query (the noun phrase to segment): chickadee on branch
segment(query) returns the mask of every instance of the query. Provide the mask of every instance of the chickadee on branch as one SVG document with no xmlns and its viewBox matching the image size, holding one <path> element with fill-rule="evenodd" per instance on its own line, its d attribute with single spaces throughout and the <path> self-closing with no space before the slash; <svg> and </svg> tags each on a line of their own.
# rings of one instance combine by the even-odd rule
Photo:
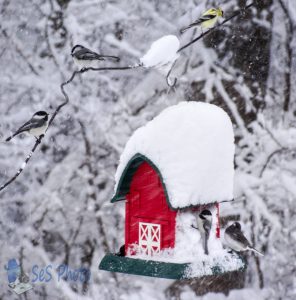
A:
<svg viewBox="0 0 296 300">
<path fill-rule="evenodd" d="M 102 61 L 109 60 L 117 62 L 121 61 L 120 60 L 120 58 L 116 56 L 99 54 L 81 45 L 76 45 L 72 48 L 71 55 L 72 56 L 74 63 L 81 69 L 79 70 L 87 68 L 94 67 L 96 66 L 98 61 Z"/>
<path fill-rule="evenodd" d="M 38 147 L 44 137 L 47 130 L 54 120 L 56 116 L 62 108 L 64 106 L 68 103 L 69 99 L 66 98 L 66 100 L 56 108 L 56 109 L 49 120 L 48 119 L 48 115 L 47 113 L 43 111 L 35 113 L 31 119 L 31 120 L 26 123 L 21 127 L 18 130 L 12 137 L 7 138 L 8 141 L 14 136 L 22 132 L 27 131 L 33 135 L 37 134 L 35 143 L 29 154 L 27 156 L 21 166 L 15 174 L 15 175 L 2 185 L 0 187 L 0 192 L 3 190 L 14 181 L 17 179 L 17 178 L 22 172 L 27 165 L 33 154 Z M 43 126 L 36 128 L 37 122 L 40 126 L 41 120 L 46 123 Z M 40 121 L 38 121 L 33 118 L 38 116 Z M 31 124 L 31 127 L 29 127 L 29 124 Z M 28 130 L 24 130 L 25 127 Z M 43 119 L 41 118 L 40 117 L 43 116 Z M 36 120 L 36 123 L 35 121 L 32 120 Z M 28 122 L 32 121 L 31 123 Z"/>
<path fill-rule="evenodd" d="M 28 133 L 35 136 L 37 140 L 41 135 L 44 135 L 48 126 L 48 113 L 44 111 L 38 111 L 33 115 L 31 119 L 21 126 L 13 135 L 9 136 L 6 140 L 6 142 L 10 141 L 13 138 L 21 133 L 27 132 Z"/>
</svg>

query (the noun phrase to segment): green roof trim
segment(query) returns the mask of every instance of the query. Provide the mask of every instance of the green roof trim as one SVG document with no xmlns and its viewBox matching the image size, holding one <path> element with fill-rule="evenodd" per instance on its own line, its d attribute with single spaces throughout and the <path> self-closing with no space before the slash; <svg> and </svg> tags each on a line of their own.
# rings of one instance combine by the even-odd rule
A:
<svg viewBox="0 0 296 300">
<path fill-rule="evenodd" d="M 179 280 L 192 278 L 188 271 L 190 268 L 191 263 L 172 263 L 157 261 L 118 256 L 110 253 L 106 255 L 102 260 L 99 266 L 100 270 L 138 275 L 161 278 L 172 279 L 174 280 L 179 279 Z M 200 277 L 217 275 L 221 275 L 227 273 L 239 271 L 245 271 L 246 267 L 246 262 L 239 256 L 235 257 L 241 259 L 243 267 L 239 269 L 225 272 L 219 265 L 214 265 L 211 269 L 211 274 L 205 275 L 200 276 Z"/>
<path fill-rule="evenodd" d="M 111 203 L 124 200 L 126 195 L 129 191 L 130 190 L 130 186 L 133 176 L 137 170 L 140 165 L 144 162 L 147 162 L 157 173 L 159 177 L 163 187 L 166 199 L 167 202 L 169 207 L 173 210 L 177 210 L 180 208 L 174 208 L 171 204 L 168 195 L 165 183 L 164 182 L 161 173 L 157 167 L 150 159 L 143 155 L 139 153 L 137 153 L 130 159 L 124 170 L 121 175 L 116 191 L 112 199 L 111 198 Z"/>
<path fill-rule="evenodd" d="M 131 158 L 125 167 L 122 173 L 114 195 L 111 200 L 111 204 L 112 203 L 124 200 L 126 195 L 130 190 L 130 186 L 133 176 L 139 167 L 143 162 L 147 162 L 157 173 L 159 177 L 163 187 L 167 203 L 171 210 L 177 210 L 190 209 L 195 207 L 212 205 L 216 203 L 224 202 L 226 201 L 216 201 L 212 203 L 201 203 L 194 205 L 190 205 L 182 207 L 173 207 L 170 201 L 165 183 L 164 182 L 162 175 L 157 166 L 148 158 L 144 155 L 137 153 Z"/>
</svg>

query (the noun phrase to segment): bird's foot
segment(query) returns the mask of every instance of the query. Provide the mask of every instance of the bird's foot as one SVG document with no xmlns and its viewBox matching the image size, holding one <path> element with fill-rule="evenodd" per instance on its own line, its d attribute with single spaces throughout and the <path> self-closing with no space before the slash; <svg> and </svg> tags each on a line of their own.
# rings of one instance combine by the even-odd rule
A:
<svg viewBox="0 0 296 300">
<path fill-rule="evenodd" d="M 42 139 L 43 139 L 45 135 L 43 134 L 37 137 L 35 136 L 36 141 L 38 141 L 40 143 Z"/>
</svg>

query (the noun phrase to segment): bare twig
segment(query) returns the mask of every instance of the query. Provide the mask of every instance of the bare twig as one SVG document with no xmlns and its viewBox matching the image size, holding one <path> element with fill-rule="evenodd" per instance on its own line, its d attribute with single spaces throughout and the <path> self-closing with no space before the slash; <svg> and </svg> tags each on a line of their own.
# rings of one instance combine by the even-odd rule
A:
<svg viewBox="0 0 296 300">
<path fill-rule="evenodd" d="M 255 260 L 256 269 L 258 274 L 259 284 L 260 289 L 263 289 L 264 287 L 264 277 L 260 264 L 260 260 L 259 256 L 254 254 L 254 252 L 252 252 Z M 252 212 L 250 218 L 250 219 L 252 226 L 251 228 L 252 232 L 251 238 L 252 240 L 252 244 L 254 248 L 255 246 L 255 230 L 254 226 L 255 226 L 254 220 L 254 216 Z"/>
<path fill-rule="evenodd" d="M 205 32 L 200 35 L 196 38 L 191 41 L 183 46 L 177 51 L 180 52 L 184 50 L 196 42 L 203 37 L 219 27 L 223 25 L 227 22 L 241 14 L 245 12 L 245 10 L 249 9 L 251 7 L 256 3 L 254 2 L 252 2 L 252 3 L 248 5 L 242 9 L 235 12 L 233 15 L 226 19 L 221 23 Z"/>
<path fill-rule="evenodd" d="M 26 166 L 28 162 L 37 148 L 39 144 L 40 144 L 43 137 L 44 136 L 40 136 L 36 141 L 35 144 L 30 152 L 21 166 L 14 176 L 0 187 L 0 191 L 2 191 L 4 189 L 15 180 L 19 176 Z"/>
<path fill-rule="evenodd" d="M 288 20 L 288 22 L 286 22 L 287 32 L 287 36 L 285 45 L 287 53 L 286 59 L 287 61 L 287 69 L 285 72 L 285 83 L 284 98 L 285 96 L 283 107 L 284 112 L 286 112 L 289 110 L 290 98 L 291 85 L 292 61 L 292 48 L 291 43 L 293 36 L 293 23 L 288 9 L 285 5 L 282 0 L 279 0 L 279 3 L 283 11 L 286 16 L 286 20 Z"/>
<path fill-rule="evenodd" d="M 91 144 L 87 137 L 85 126 L 81 120 L 78 121 L 81 127 L 82 136 L 84 140 L 85 148 L 86 160 L 84 164 L 82 165 L 86 165 L 88 169 L 90 175 L 92 175 L 93 176 L 88 179 L 88 184 L 94 188 L 95 186 L 94 178 L 97 176 L 97 172 L 93 168 L 91 164 L 91 154 L 92 156 Z M 102 243 L 105 253 L 111 252 L 110 249 L 108 242 L 107 235 L 106 230 L 105 232 L 102 216 L 98 215 L 97 214 L 96 219 L 99 229 L 100 236 L 102 239 Z M 90 199 L 91 197 L 96 203 L 97 201 L 97 194 L 94 192 L 89 195 Z M 112 276 L 117 283 L 118 281 L 116 273 L 112 272 Z M 101 208 L 98 204 L 96 209 L 100 210 Z"/>
<path fill-rule="evenodd" d="M 109 67 L 95 68 L 89 67 L 91 68 L 84 68 L 80 70 L 77 70 L 73 72 L 71 77 L 65 82 L 61 84 L 61 89 L 65 99 L 69 101 L 69 98 L 67 94 L 64 89 L 64 85 L 65 86 L 73 81 L 77 74 L 81 74 L 90 71 L 98 71 L 117 70 L 126 70 L 138 68 L 141 66 L 139 65 L 135 65 L 133 66 L 115 67 Z"/>
<path fill-rule="evenodd" d="M 28 59 L 23 53 L 16 43 L 10 38 L 5 29 L 1 28 L 1 25 L 0 28 L 3 36 L 13 44 L 17 52 L 23 59 L 25 61 L 32 72 L 33 73 L 38 76 L 39 75 L 37 71 L 34 67 L 29 61 Z"/>
<path fill-rule="evenodd" d="M 143 65 L 133 65 L 131 66 L 115 67 L 110 67 L 94 68 L 92 67 L 88 68 L 84 68 L 78 72 L 83 73 L 91 70 L 92 71 L 97 71 L 114 70 L 126 70 L 138 68 L 142 66 Z"/>
<path fill-rule="evenodd" d="M 244 194 L 243 196 L 238 197 L 228 200 L 219 201 L 218 203 L 220 204 L 220 203 L 235 202 L 240 202 L 244 200 L 245 198 Z"/>
<path fill-rule="evenodd" d="M 177 60 L 175 60 L 170 69 L 168 73 L 167 74 L 166 78 L 167 84 L 169 87 L 173 87 L 175 86 L 177 82 L 177 78 L 175 76 L 174 78 L 172 83 L 171 84 L 170 77 L 171 73 L 175 65 Z"/>
<path fill-rule="evenodd" d="M 4 47 L 0 54 L 0 59 L 2 57 L 6 50 L 6 47 Z"/>
<path fill-rule="evenodd" d="M 259 175 L 260 179 L 262 177 L 264 172 L 268 165 L 271 160 L 275 155 L 280 154 L 284 152 L 290 152 L 295 151 L 295 149 L 291 149 L 284 147 L 281 148 L 274 151 L 268 156 L 266 161 L 261 170 Z"/>
<path fill-rule="evenodd" d="M 49 32 L 48 25 L 49 16 L 47 16 L 47 18 L 45 28 L 45 38 L 48 50 L 50 53 L 50 58 L 52 58 L 53 62 L 59 71 L 62 77 L 62 80 L 65 80 L 65 76 L 61 69 L 61 68 L 57 60 L 57 59 L 54 54 L 54 51 L 50 42 L 49 36 Z"/>
<path fill-rule="evenodd" d="M 67 93 L 65 92 L 64 87 L 73 81 L 77 74 L 81 74 L 90 71 L 98 71 L 117 70 L 126 70 L 133 69 L 141 67 L 140 65 L 136 65 L 132 66 L 116 67 L 111 67 L 93 68 L 82 68 L 84 69 L 74 71 L 69 79 L 61 84 L 61 90 L 67 102 L 69 101 L 69 97 Z"/>
<path fill-rule="evenodd" d="M 234 197 L 233 199 L 220 201 L 219 203 L 221 203 L 234 202 L 235 201 Z"/>
<path fill-rule="evenodd" d="M 281 148 L 286 148 L 284 147 L 283 146 L 274 135 L 268 127 L 263 124 L 261 123 L 263 122 L 258 121 L 258 123 L 261 127 L 262 128 L 267 132 L 275 143 Z"/>
</svg>

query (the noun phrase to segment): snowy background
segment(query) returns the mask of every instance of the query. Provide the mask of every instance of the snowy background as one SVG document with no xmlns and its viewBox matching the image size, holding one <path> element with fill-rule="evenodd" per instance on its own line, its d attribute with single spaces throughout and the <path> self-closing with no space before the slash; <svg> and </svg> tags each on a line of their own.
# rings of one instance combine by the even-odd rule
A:
<svg viewBox="0 0 296 300">
<path fill-rule="evenodd" d="M 79 76 L 67 88 L 71 101 L 57 117 L 38 150 L 20 177 L 0 194 L 1 207 L 0 214 L 0 299 L 160 299 L 201 299 L 206 300 L 219 299 L 295 299 L 296 295 L 296 164 L 295 160 L 296 150 L 296 90 L 295 86 L 296 66 L 296 2 L 291 0 L 264 0 L 257 3 L 242 16 L 237 17 L 182 52 L 173 72 L 179 79 L 175 88 L 167 88 L 165 77 L 156 70 L 141 70 L 89 72 Z M 235 191 L 240 200 L 234 204 L 222 206 L 222 225 L 239 219 L 247 236 L 257 248 L 265 253 L 263 259 L 247 253 L 248 269 L 241 278 L 236 277 L 179 282 L 98 271 L 98 264 L 106 252 L 119 250 L 124 238 L 124 203 L 108 204 L 114 189 L 114 175 L 123 147 L 133 132 L 165 108 L 184 100 L 210 102 L 222 107 L 230 114 L 235 128 L 236 145 L 235 168 Z M 33 145 L 34 138 L 21 136 L 8 143 L 2 142 L 9 133 L 29 118 L 37 109 L 51 112 L 64 100 L 59 88 L 60 83 L 70 77 L 74 69 L 70 54 L 71 47 L 77 42 L 103 53 L 122 57 L 121 66 L 138 63 L 140 58 L 150 47 L 153 41 L 167 34 L 178 34 L 180 28 L 188 24 L 210 6 L 221 5 L 226 17 L 244 5 L 245 1 L 188 1 L 174 0 L 152 1 L 118 0 L 110 1 L 38 0 L 18 1 L 0 0 L 0 23 L 0 109 L 1 113 L 0 130 L 0 178 L 2 184 L 14 174 Z M 27 274 L 31 274 L 32 266 L 36 264 L 40 267 L 65 263 L 74 268 L 85 267 L 91 269 L 91 281 L 85 284 L 53 280 L 46 283 L 36 283 L 33 290 L 19 297 L 8 287 L 4 266 L 10 258 L 18 258 Z M 181 45 L 191 40 L 199 31 L 191 30 L 180 37 Z"/>
</svg>

